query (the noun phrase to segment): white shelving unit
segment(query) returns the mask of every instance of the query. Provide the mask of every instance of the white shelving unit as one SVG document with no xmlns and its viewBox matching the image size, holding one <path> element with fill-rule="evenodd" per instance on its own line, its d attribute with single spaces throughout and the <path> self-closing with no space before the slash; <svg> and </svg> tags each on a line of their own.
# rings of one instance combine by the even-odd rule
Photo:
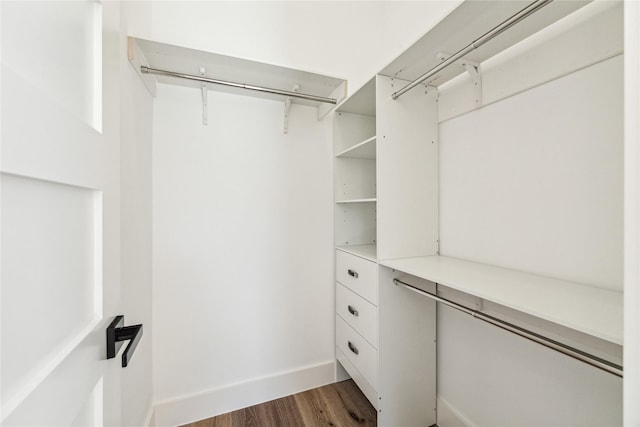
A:
<svg viewBox="0 0 640 427">
<path fill-rule="evenodd" d="M 336 290 L 336 358 L 364 393 L 374 407 L 378 408 L 378 278 L 376 249 L 377 177 L 377 145 L 376 130 L 375 79 L 372 79 L 336 109 L 334 120 L 335 194 Z"/>
<path fill-rule="evenodd" d="M 376 137 L 374 136 L 345 150 L 337 154 L 336 153 L 336 158 L 351 158 L 371 160 L 376 160 Z"/>
<path fill-rule="evenodd" d="M 206 77 L 224 81 L 285 91 L 296 91 L 328 98 L 335 98 L 339 104 L 347 95 L 347 85 L 345 80 L 333 77 L 215 53 L 138 38 L 128 37 L 128 54 L 129 60 L 151 94 L 155 96 L 157 83 L 183 86 L 201 90 L 203 86 L 201 82 L 162 75 L 145 74 L 141 72 L 141 66 L 184 74 L 200 76 L 203 69 Z M 249 91 L 241 88 L 210 84 L 206 84 L 207 90 L 211 90 L 275 100 L 316 107 L 318 108 L 318 117 L 323 119 L 336 105 L 311 100 L 294 98 L 262 91 Z"/>
<path fill-rule="evenodd" d="M 336 221 L 335 241 L 337 246 L 373 245 L 377 242 L 376 229 L 377 197 L 377 147 L 375 105 L 375 79 L 372 79 L 347 100 L 336 108 L 334 120 L 335 183 Z"/>
<path fill-rule="evenodd" d="M 436 292 L 437 283 L 476 302 L 482 311 L 482 300 L 535 319 L 539 331 L 552 324 L 617 348 L 623 344 L 623 296 L 620 292 L 440 255 L 440 173 L 438 87 L 468 71 L 460 64 L 452 65 L 397 99 L 391 99 L 393 94 L 440 62 L 442 52 L 453 54 L 524 7 L 527 2 L 465 1 L 412 46 L 336 109 L 334 125 L 336 225 L 335 238 L 337 252 L 373 263 L 378 267 L 377 297 L 378 345 L 378 385 L 364 384 L 365 393 L 370 399 L 374 389 L 377 396 L 378 424 L 382 426 L 409 425 L 431 425 L 436 423 L 436 334 L 437 310 L 434 302 L 393 284 L 393 278 L 402 277 L 431 292 Z M 468 61 L 479 64 L 578 10 L 590 2 L 553 2 L 467 56 Z M 361 377 L 357 367 L 345 360 L 345 367 L 358 382 Z M 336 275 L 342 274 L 343 265 L 338 265 Z"/>
</svg>

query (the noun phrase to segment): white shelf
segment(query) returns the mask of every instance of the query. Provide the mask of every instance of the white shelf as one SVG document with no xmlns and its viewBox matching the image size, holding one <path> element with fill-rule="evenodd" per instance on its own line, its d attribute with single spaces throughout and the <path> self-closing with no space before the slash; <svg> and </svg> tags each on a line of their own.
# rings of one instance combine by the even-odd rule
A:
<svg viewBox="0 0 640 427">
<path fill-rule="evenodd" d="M 293 91 L 295 85 L 299 85 L 299 92 L 326 97 L 336 98 L 339 104 L 346 97 L 347 85 L 345 80 L 300 70 L 229 56 L 137 38 L 129 37 L 129 59 L 138 73 L 141 64 L 153 68 L 200 76 L 200 67 L 205 67 L 207 77 L 244 84 L 267 87 L 287 91 Z M 153 86 L 155 82 L 188 87 L 200 90 L 201 86 L 200 82 L 159 75 L 140 74 L 146 85 Z M 286 96 L 227 87 L 208 83 L 208 89 L 223 92 L 283 101 L 287 100 Z M 331 104 L 322 104 L 316 101 L 293 98 L 292 103 L 315 106 L 322 110 L 321 115 L 336 106 Z"/>
<path fill-rule="evenodd" d="M 623 341 L 623 293 L 619 292 L 482 264 L 441 256 L 420 257 L 381 261 L 381 265 L 432 281 L 443 285 L 484 299 L 620 345 Z"/>
<path fill-rule="evenodd" d="M 336 249 L 368 260 L 373 262 L 377 262 L 377 251 L 376 244 L 366 244 L 364 245 L 347 245 L 337 246 Z"/>
<path fill-rule="evenodd" d="M 374 137 L 369 138 L 364 141 L 357 144 L 337 154 L 336 157 L 341 158 L 349 158 L 366 159 L 371 160 L 376 159 L 376 136 L 372 136 Z"/>
<path fill-rule="evenodd" d="M 372 116 L 376 116 L 376 94 L 375 77 L 374 77 L 357 90 L 340 104 L 339 104 L 335 111 Z"/>
<path fill-rule="evenodd" d="M 339 200 L 336 201 L 337 204 L 341 204 L 360 203 L 375 203 L 377 199 L 375 198 L 365 198 L 361 199 L 357 199 Z"/>
<path fill-rule="evenodd" d="M 486 1 L 464 1 L 408 49 L 382 70 L 380 74 L 398 79 L 413 81 L 441 62 L 437 53 L 453 54 L 492 28 L 522 9 L 524 2 L 516 1 L 488 0 Z M 517 25 L 510 28 L 501 35 L 466 55 L 467 59 L 479 63 L 501 52 L 565 16 L 588 4 L 588 1 L 558 1 L 549 4 Z M 429 83 L 438 86 L 466 71 L 463 67 L 451 66 L 438 73 Z"/>
</svg>

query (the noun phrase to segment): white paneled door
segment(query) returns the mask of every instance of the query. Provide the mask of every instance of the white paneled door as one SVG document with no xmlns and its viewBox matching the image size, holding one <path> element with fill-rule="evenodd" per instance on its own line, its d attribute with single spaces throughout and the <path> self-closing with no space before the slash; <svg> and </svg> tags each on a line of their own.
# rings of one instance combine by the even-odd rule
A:
<svg viewBox="0 0 640 427">
<path fill-rule="evenodd" d="M 112 4 L 93 1 L 2 1 L 0 5 L 2 36 L 1 177 L 1 426 L 87 426 L 120 425 L 120 359 L 106 360 L 105 328 L 118 312 L 120 301 L 119 240 L 119 100 L 117 42 L 117 17 Z"/>
</svg>

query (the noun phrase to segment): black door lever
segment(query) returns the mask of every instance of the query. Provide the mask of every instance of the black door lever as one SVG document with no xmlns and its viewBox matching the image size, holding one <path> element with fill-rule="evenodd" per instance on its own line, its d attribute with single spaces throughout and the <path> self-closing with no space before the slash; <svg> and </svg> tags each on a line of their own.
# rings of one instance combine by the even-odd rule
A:
<svg viewBox="0 0 640 427">
<path fill-rule="evenodd" d="M 124 316 L 120 315 L 113 320 L 106 330 L 107 340 L 107 359 L 115 358 L 116 355 L 122 346 L 124 341 L 130 341 L 126 347 L 122 355 L 122 367 L 127 367 L 128 363 L 131 359 L 140 340 L 143 333 L 143 324 L 124 327 Z"/>
</svg>

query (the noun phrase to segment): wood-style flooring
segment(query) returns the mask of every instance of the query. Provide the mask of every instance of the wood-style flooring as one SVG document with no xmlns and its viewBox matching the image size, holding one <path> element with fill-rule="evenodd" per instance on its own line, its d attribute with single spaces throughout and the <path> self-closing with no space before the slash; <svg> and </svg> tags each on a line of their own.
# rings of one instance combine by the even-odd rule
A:
<svg viewBox="0 0 640 427">
<path fill-rule="evenodd" d="M 368 427 L 377 425 L 376 411 L 352 380 L 346 380 L 341 382 L 317 388 L 275 400 L 239 410 L 190 424 L 183 427 L 319 427 L 323 426 L 344 427 Z"/>
</svg>

